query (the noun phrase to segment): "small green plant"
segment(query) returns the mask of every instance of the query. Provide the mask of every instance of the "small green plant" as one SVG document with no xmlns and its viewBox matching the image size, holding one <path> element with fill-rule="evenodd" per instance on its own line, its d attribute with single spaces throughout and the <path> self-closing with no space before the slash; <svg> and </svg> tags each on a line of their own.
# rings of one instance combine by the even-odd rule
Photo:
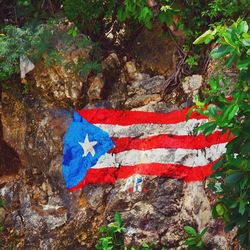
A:
<svg viewBox="0 0 250 250">
<path fill-rule="evenodd" d="M 106 226 L 101 226 L 99 229 L 100 236 L 98 241 L 94 248 L 97 250 L 153 250 L 154 248 L 154 244 L 148 243 L 143 243 L 141 246 L 137 247 L 130 247 L 124 246 L 124 234 L 126 230 L 123 226 L 123 225 L 120 213 L 116 212 L 114 218 L 114 222 L 109 224 Z M 161 250 L 167 250 L 164 246 Z"/>
<path fill-rule="evenodd" d="M 190 249 L 193 250 L 200 250 L 205 248 L 205 246 L 203 242 L 203 237 L 206 233 L 208 229 L 209 228 L 204 228 L 199 234 L 196 230 L 196 229 L 190 226 L 185 226 L 184 228 L 185 232 L 190 236 L 185 240 L 184 244 Z"/>
<path fill-rule="evenodd" d="M 116 212 L 114 218 L 114 222 L 109 224 L 108 226 L 101 226 L 99 230 L 101 236 L 95 247 L 96 247 L 97 250 L 106 250 L 119 249 L 124 243 L 124 238 L 123 234 L 125 231 L 125 229 L 122 224 L 122 221 L 120 213 Z"/>
<path fill-rule="evenodd" d="M 185 63 L 191 68 L 189 69 L 194 69 L 198 67 L 198 59 L 199 59 L 198 55 L 196 55 L 190 56 L 192 55 L 188 56 L 186 60 L 185 59 Z"/>
</svg>

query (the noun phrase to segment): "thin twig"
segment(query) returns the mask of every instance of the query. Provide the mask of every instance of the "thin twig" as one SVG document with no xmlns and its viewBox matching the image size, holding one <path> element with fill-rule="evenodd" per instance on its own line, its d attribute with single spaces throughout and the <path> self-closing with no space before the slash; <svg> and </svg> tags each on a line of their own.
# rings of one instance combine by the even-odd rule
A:
<svg viewBox="0 0 250 250">
<path fill-rule="evenodd" d="M 168 31 L 171 38 L 175 43 L 178 55 L 180 59 L 177 64 L 176 67 L 176 71 L 166 80 L 164 88 L 163 95 L 165 96 L 171 92 L 171 91 L 179 86 L 181 82 L 182 75 L 185 74 L 185 61 L 187 57 L 188 53 L 183 51 L 183 50 L 179 44 L 177 42 L 171 30 L 168 27 Z"/>
<path fill-rule="evenodd" d="M 49 5 L 50 9 L 52 15 L 54 15 L 54 8 L 51 0 L 48 0 Z"/>
</svg>

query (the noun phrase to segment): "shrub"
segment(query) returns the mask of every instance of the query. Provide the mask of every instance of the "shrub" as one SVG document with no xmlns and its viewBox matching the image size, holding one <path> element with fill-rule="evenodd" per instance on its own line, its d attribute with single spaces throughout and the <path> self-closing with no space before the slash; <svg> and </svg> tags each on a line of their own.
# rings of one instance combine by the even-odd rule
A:
<svg viewBox="0 0 250 250">
<path fill-rule="evenodd" d="M 67 32 L 58 30 L 55 26 L 59 23 L 55 19 L 44 24 L 34 25 L 27 25 L 21 28 L 17 27 L 14 25 L 7 25 L 1 30 L 0 39 L 0 80 L 7 80 L 15 73 L 19 73 L 20 56 L 26 56 L 35 63 L 44 57 L 46 65 L 49 66 L 53 64 L 61 64 L 66 67 L 71 67 L 81 74 L 86 74 L 93 70 L 95 72 L 100 70 L 100 64 L 94 57 L 89 59 L 89 61 L 83 61 L 79 62 L 79 65 L 75 65 L 63 64 L 63 51 L 56 46 L 55 42 L 58 38 L 62 43 L 79 48 L 84 48 L 90 46 L 95 47 L 91 40 L 86 37 L 78 36 L 74 31 L 72 34 L 72 28 Z"/>
<path fill-rule="evenodd" d="M 196 39 L 195 44 L 206 43 L 216 39 L 218 46 L 211 51 L 211 58 L 224 60 L 226 67 L 233 68 L 238 71 L 238 78 L 232 91 L 230 99 L 227 95 L 228 84 L 219 77 L 210 80 L 209 88 L 206 93 L 207 97 L 203 102 L 197 101 L 198 111 L 209 117 L 209 122 L 199 127 L 200 131 L 207 135 L 211 133 L 218 127 L 225 133 L 227 131 L 234 135 L 234 139 L 227 144 L 226 148 L 226 152 L 223 157 L 213 168 L 214 174 L 210 177 L 212 178 L 210 186 L 215 193 L 219 194 L 219 198 L 213 210 L 213 216 L 223 218 L 225 225 L 225 231 L 229 231 L 237 226 L 237 237 L 242 247 L 246 248 L 250 246 L 250 229 L 249 225 L 250 215 L 250 107 L 250 91 L 249 87 L 250 75 L 250 34 L 247 22 L 239 19 L 230 26 L 220 25 L 213 25 L 212 28 Z M 205 104 L 208 104 L 208 108 L 204 110 Z"/>
</svg>

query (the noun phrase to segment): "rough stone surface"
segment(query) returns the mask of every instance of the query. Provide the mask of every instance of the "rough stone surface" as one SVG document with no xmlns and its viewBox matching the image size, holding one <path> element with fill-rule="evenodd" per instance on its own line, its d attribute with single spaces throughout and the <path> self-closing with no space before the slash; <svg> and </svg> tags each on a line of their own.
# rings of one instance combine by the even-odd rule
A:
<svg viewBox="0 0 250 250">
<path fill-rule="evenodd" d="M 90 86 L 87 92 L 88 96 L 90 101 L 98 100 L 102 99 L 102 95 L 104 84 L 103 75 L 101 74 L 99 74 L 90 79 Z"/>
<path fill-rule="evenodd" d="M 32 73 L 32 81 L 34 86 L 39 90 L 41 95 L 51 102 L 64 103 L 68 103 L 73 104 L 82 97 L 83 99 L 85 96 L 84 89 L 87 83 L 88 74 L 81 76 L 76 71 L 77 65 L 83 61 L 87 61 L 90 59 L 91 45 L 84 48 L 78 48 L 74 45 L 68 44 L 64 41 L 61 38 L 64 32 L 66 32 L 63 23 L 54 28 L 56 30 L 52 31 L 56 34 L 54 38 L 53 45 L 54 49 L 58 51 L 62 57 L 60 62 L 51 65 L 47 65 L 46 60 L 48 56 L 44 55 L 42 60 L 36 65 Z M 79 39 L 84 39 L 84 37 L 79 35 Z"/>
<path fill-rule="evenodd" d="M 211 60 L 208 66 L 207 75 L 207 79 L 214 78 L 216 79 L 217 76 L 223 76 L 223 82 L 221 79 L 219 83 L 220 85 L 220 89 L 227 95 L 231 95 L 231 94 L 234 89 L 235 85 L 237 82 L 237 78 L 238 74 L 237 69 L 233 69 L 231 68 L 225 67 L 223 60 Z"/>
<path fill-rule="evenodd" d="M 195 101 L 195 96 L 199 94 L 198 93 L 201 87 L 202 87 L 203 77 L 200 75 L 193 75 L 185 78 L 182 82 L 182 86 L 184 91 L 188 96 L 192 98 L 193 101 Z"/>
<path fill-rule="evenodd" d="M 43 94 L 48 98 L 52 100 L 65 101 L 69 100 L 76 101 L 81 96 L 84 80 L 77 76 L 73 72 L 67 71 L 64 67 L 60 66 L 55 66 L 47 68 L 44 63 L 40 63 L 40 64 L 36 66 L 34 76 L 36 87 L 38 87 Z M 42 74 L 39 72 L 43 72 Z"/>
<path fill-rule="evenodd" d="M 165 177 L 145 177 L 144 182 L 147 191 L 131 193 L 123 191 L 126 180 L 120 180 L 114 185 L 88 185 L 81 190 L 68 194 L 62 177 L 61 168 L 63 149 L 63 137 L 70 121 L 73 109 L 63 109 L 57 102 L 53 103 L 43 94 L 45 93 L 60 101 L 69 98 L 72 102 L 77 100 L 78 95 L 66 97 L 65 88 L 62 95 L 57 95 L 54 88 L 46 88 L 46 92 L 32 92 L 21 98 L 17 96 L 13 92 L 3 91 L 2 100 L 0 131 L 0 141 L 1 149 L 6 153 L 0 167 L 0 198 L 4 198 L 6 203 L 3 214 L 5 231 L 0 235 L 3 240 L 3 249 L 7 249 L 10 241 L 14 249 L 40 250 L 94 249 L 100 225 L 109 223 L 113 220 L 114 212 L 119 211 L 126 227 L 125 238 L 126 244 L 134 246 L 144 242 L 153 242 L 157 245 L 156 250 L 163 246 L 169 249 L 185 249 L 183 242 L 186 236 L 182 226 L 191 225 L 199 229 L 209 226 L 209 237 L 215 249 L 220 246 L 229 244 L 224 236 L 221 225 L 215 227 L 214 222 L 211 218 L 210 204 L 204 188 L 204 183 L 196 183 L 186 184 L 179 180 L 170 179 Z M 135 64 L 130 62 L 123 66 L 116 54 L 112 53 L 103 62 L 103 75 L 99 75 L 94 78 L 88 92 L 88 97 L 91 101 L 84 108 L 102 107 L 109 108 L 121 108 L 138 110 L 167 112 L 182 107 L 178 104 L 170 105 L 163 102 L 160 93 L 166 77 L 160 75 L 152 76 L 139 72 Z M 35 72 L 39 78 L 48 73 L 45 69 L 41 67 L 41 72 Z M 75 82 L 63 82 L 63 86 L 73 87 Z M 45 77 L 48 84 L 51 79 Z"/>
<path fill-rule="evenodd" d="M 125 102 L 125 107 L 130 109 L 136 107 L 140 107 L 148 104 L 154 102 L 159 102 L 163 99 L 161 93 L 165 82 L 165 78 L 162 76 L 158 76 L 150 77 L 149 75 L 145 74 L 137 74 L 137 78 L 136 81 L 134 81 L 127 87 L 128 91 L 128 97 L 126 101 Z"/>
<path fill-rule="evenodd" d="M 121 108 L 126 99 L 127 91 L 127 80 L 123 69 L 122 68 L 122 64 L 118 57 L 116 53 L 111 53 L 104 59 L 102 65 L 105 84 L 105 88 L 103 96 L 105 100 L 109 100 L 108 101 L 113 108 Z"/>
<path fill-rule="evenodd" d="M 133 45 L 133 50 L 138 61 L 140 60 L 141 68 L 148 71 L 156 72 L 159 74 L 170 76 L 169 75 L 174 72 L 175 68 L 175 43 L 167 34 L 163 29 L 161 24 L 155 23 L 153 28 L 151 30 L 145 29 L 139 33 Z"/>
</svg>

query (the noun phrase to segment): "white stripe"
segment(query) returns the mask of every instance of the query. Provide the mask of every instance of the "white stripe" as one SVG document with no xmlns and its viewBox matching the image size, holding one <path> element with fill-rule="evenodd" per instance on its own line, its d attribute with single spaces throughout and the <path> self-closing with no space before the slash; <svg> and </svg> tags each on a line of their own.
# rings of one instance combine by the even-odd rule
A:
<svg viewBox="0 0 250 250">
<path fill-rule="evenodd" d="M 181 164 L 190 167 L 203 166 L 208 164 L 213 161 L 217 160 L 225 151 L 226 142 L 221 144 L 213 145 L 213 146 L 199 150 L 189 149 L 171 149 L 159 148 L 148 150 L 131 150 L 125 151 L 115 154 L 106 154 L 99 158 L 97 164 L 92 168 L 120 167 L 118 166 L 132 166 L 137 164 L 150 163 L 178 164 Z"/>
<path fill-rule="evenodd" d="M 165 134 L 182 135 L 194 135 L 194 129 L 200 125 L 201 125 L 207 122 L 207 119 L 199 119 L 201 120 L 194 119 L 190 119 L 190 120 L 183 122 L 182 122 L 175 124 L 136 124 L 124 126 L 120 125 L 104 124 L 93 124 L 96 126 L 102 129 L 108 133 L 111 137 L 136 137 L 145 138 L 149 136 Z"/>
</svg>

